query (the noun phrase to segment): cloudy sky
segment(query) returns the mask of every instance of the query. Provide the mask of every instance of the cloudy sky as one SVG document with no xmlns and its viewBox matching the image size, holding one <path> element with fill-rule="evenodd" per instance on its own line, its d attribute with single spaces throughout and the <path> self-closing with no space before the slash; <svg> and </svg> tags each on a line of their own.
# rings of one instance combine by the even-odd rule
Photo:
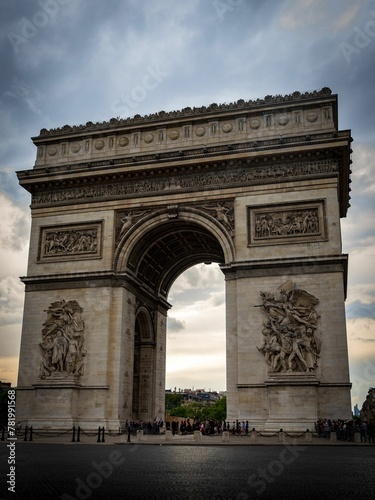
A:
<svg viewBox="0 0 375 500">
<path fill-rule="evenodd" d="M 18 277 L 26 274 L 30 218 L 28 193 L 19 187 L 14 171 L 32 168 L 35 160 L 35 148 L 30 139 L 43 129 L 150 113 L 218 103 L 261 98 L 266 95 L 319 90 L 326 85 L 339 95 L 339 129 L 352 129 L 353 145 L 352 205 L 346 219 L 342 220 L 343 252 L 350 254 L 347 319 L 353 403 L 361 405 L 370 386 L 375 386 L 375 272 L 374 259 L 375 237 L 375 118 L 374 80 L 375 70 L 375 1 L 362 0 L 152 0 L 0 0 L 0 54 L 1 70 L 0 87 L 0 379 L 16 383 L 24 288 Z M 169 298 L 173 306 L 169 318 L 167 387 L 202 387 L 220 390 L 225 389 L 224 280 L 218 266 L 203 266 L 189 270 L 176 281 Z"/>
</svg>

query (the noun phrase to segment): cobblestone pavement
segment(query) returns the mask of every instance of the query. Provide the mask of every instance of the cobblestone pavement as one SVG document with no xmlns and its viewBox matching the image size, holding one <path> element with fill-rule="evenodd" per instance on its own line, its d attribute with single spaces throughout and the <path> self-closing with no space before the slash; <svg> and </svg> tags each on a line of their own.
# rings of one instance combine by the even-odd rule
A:
<svg viewBox="0 0 375 500">
<path fill-rule="evenodd" d="M 153 444 L 85 444 L 81 443 L 61 444 L 27 443 L 17 442 L 15 453 L 15 493 L 7 491 L 7 481 L 9 449 L 6 442 L 0 444 L 0 462 L 1 482 L 0 499 L 45 500 L 55 499 L 70 500 L 102 499 L 107 500 L 149 499 L 162 500 L 213 500 L 286 499 L 290 500 L 331 499 L 373 499 L 375 495 L 375 446 L 305 446 L 300 443 L 272 446 L 235 446 L 215 445 L 197 446 Z"/>
</svg>

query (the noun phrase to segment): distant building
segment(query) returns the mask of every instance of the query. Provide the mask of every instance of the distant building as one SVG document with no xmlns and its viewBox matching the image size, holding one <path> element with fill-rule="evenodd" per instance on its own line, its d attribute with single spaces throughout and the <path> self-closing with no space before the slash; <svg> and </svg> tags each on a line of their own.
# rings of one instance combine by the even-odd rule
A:
<svg viewBox="0 0 375 500">
<path fill-rule="evenodd" d="M 210 406 L 214 404 L 223 397 L 226 393 L 219 393 L 215 391 L 206 391 L 203 389 L 184 389 L 183 391 L 179 390 L 178 392 L 170 390 L 165 391 L 166 394 L 178 394 L 182 396 L 182 404 L 188 404 L 192 402 L 196 402 L 206 404 L 204 405 Z"/>
</svg>

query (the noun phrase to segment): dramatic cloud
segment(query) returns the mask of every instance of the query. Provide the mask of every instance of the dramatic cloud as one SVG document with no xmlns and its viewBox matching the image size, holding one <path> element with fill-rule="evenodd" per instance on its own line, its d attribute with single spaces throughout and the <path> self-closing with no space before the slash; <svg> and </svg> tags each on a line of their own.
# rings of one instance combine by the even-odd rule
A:
<svg viewBox="0 0 375 500">
<path fill-rule="evenodd" d="M 224 279 L 220 268 L 216 265 L 209 266 L 202 264 L 190 269 L 180 276 L 173 285 L 170 295 L 170 300 L 173 306 L 171 314 L 172 322 L 168 319 L 167 354 L 167 387 L 186 388 L 188 384 L 201 388 L 224 390 L 226 377 L 225 370 L 225 318 L 224 295 Z"/>
<path fill-rule="evenodd" d="M 0 201 L 2 208 L 2 216 L 0 220 L 0 251 L 4 251 L 21 252 L 28 244 L 30 223 L 28 215 L 22 210 L 8 199 L 4 195 L 0 193 Z"/>
</svg>

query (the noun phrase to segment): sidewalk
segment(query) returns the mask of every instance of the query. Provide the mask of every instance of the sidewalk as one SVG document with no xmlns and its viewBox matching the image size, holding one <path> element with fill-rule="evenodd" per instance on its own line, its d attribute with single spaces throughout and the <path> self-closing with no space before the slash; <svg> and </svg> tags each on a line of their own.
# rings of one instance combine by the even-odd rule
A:
<svg viewBox="0 0 375 500">
<path fill-rule="evenodd" d="M 135 436 L 131 434 L 130 439 L 127 434 L 105 433 L 103 443 L 103 435 L 98 439 L 98 435 L 91 433 L 88 435 L 81 431 L 78 442 L 77 431 L 73 437 L 72 431 L 64 432 L 59 435 L 55 434 L 46 435 L 45 431 L 33 430 L 31 442 L 29 432 L 25 442 L 23 437 L 17 435 L 17 444 L 23 443 L 32 445 L 36 443 L 66 444 L 77 445 L 81 444 L 122 445 L 172 445 L 209 446 L 216 445 L 225 446 L 238 445 L 251 446 L 284 445 L 317 446 L 375 446 L 367 442 L 361 443 L 359 435 L 355 435 L 355 441 L 345 441 L 336 439 L 336 434 L 332 433 L 330 438 L 325 438 L 319 437 L 314 433 L 296 433 L 290 434 L 286 432 L 271 433 L 255 432 L 240 436 L 227 433 L 209 436 L 203 435 L 198 431 L 193 434 L 182 435 L 178 434 L 173 436 L 170 431 L 166 433 L 158 435 L 150 435 L 140 432 Z"/>
</svg>

